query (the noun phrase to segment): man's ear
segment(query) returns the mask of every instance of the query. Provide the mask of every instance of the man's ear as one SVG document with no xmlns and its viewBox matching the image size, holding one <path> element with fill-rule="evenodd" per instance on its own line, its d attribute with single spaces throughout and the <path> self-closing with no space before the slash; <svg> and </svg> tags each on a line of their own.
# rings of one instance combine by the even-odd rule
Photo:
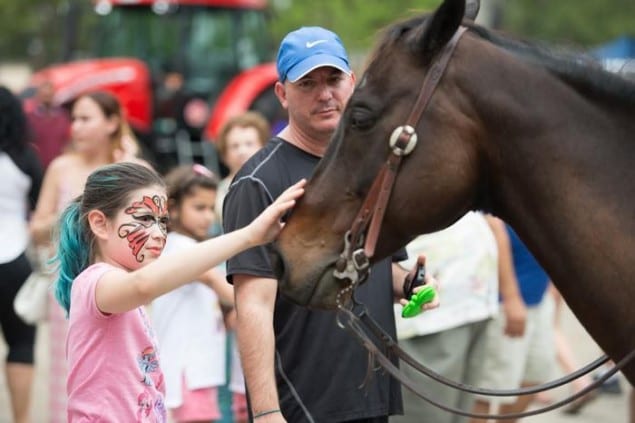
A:
<svg viewBox="0 0 635 423">
<path fill-rule="evenodd" d="M 284 109 L 287 109 L 288 105 L 286 98 L 286 89 L 284 85 L 285 84 L 278 81 L 277 81 L 274 86 L 274 92 L 279 101 Z"/>
<path fill-rule="evenodd" d="M 99 210 L 91 210 L 87 215 L 89 225 L 91 230 L 95 235 L 96 238 L 104 240 L 108 238 L 108 227 L 109 221 L 103 212 Z"/>
</svg>

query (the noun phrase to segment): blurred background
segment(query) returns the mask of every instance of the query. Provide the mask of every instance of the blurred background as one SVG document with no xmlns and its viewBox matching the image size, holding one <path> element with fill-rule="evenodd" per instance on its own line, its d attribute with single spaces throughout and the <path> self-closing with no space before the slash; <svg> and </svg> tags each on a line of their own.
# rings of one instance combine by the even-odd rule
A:
<svg viewBox="0 0 635 423">
<path fill-rule="evenodd" d="M 40 0 L 0 0 L 0 82 L 19 94 L 27 111 L 37 108 L 37 88 L 49 83 L 53 88 L 53 104 L 68 109 L 79 95 L 92 89 L 113 92 L 119 100 L 148 160 L 164 173 L 177 164 L 200 162 L 223 178 L 228 174 L 214 146 L 218 131 L 229 118 L 248 110 L 260 111 L 271 123 L 274 131 L 284 124 L 286 117 L 273 93 L 272 87 L 277 78 L 274 62 L 278 43 L 287 32 L 301 26 L 320 25 L 338 32 L 350 52 L 353 67 L 359 72 L 380 30 L 391 22 L 434 9 L 442 0 Z M 608 70 L 635 75 L 635 0 L 483 0 L 477 22 L 521 38 L 577 51 L 596 57 Z M 620 393 L 593 402 L 583 416 L 564 416 L 559 411 L 527 420 L 543 423 L 578 422 L 626 422 L 626 396 Z M 50 393 L 47 383 L 50 339 L 46 329 L 38 331 L 36 382 L 34 389 L 33 422 L 45 421 L 48 411 L 43 405 Z M 569 311 L 565 310 L 564 324 L 581 362 L 589 362 L 600 354 L 599 349 Z M 10 422 L 7 389 L 4 375 L 0 373 L 0 423 Z M 5 344 L 0 341 L 0 355 L 6 354 Z"/>
<path fill-rule="evenodd" d="M 359 71 L 379 31 L 392 21 L 434 9 L 441 0 L 326 0 L 317 2 L 284 0 L 0 0 L 0 27 L 4 30 L 0 42 L 0 83 L 20 93 L 28 110 L 33 102 L 38 84 L 48 81 L 54 86 L 54 102 L 68 108 L 81 92 L 99 89 L 113 92 L 119 99 L 148 159 L 163 173 L 179 163 L 200 162 L 224 177 L 226 170 L 217 158 L 213 144 L 219 129 L 228 118 L 247 110 L 260 111 L 277 130 L 287 119 L 271 88 L 276 80 L 274 61 L 278 42 L 289 31 L 303 25 L 320 25 L 332 29 L 341 36 L 350 53 L 353 67 Z M 483 0 L 477 22 L 525 38 L 593 54 L 612 70 L 623 70 L 635 53 L 635 0 L 559 0 Z"/>
<path fill-rule="evenodd" d="M 3 36 L 0 40 L 0 62 L 24 63 L 36 69 L 55 62 L 91 57 L 102 34 L 98 28 L 107 8 L 98 13 L 100 3 L 89 0 L 0 0 L 0 26 L 3 30 Z M 525 37 L 590 49 L 624 36 L 635 37 L 635 3 L 631 0 L 561 0 L 556 2 L 545 0 L 482 0 L 482 13 L 487 15 L 486 24 Z M 331 28 L 341 36 L 349 49 L 364 52 L 371 45 L 377 29 L 396 19 L 413 15 L 413 11 L 428 10 L 440 5 L 440 0 L 327 0 L 316 2 L 285 0 L 270 0 L 266 5 L 267 28 L 274 46 L 288 30 L 303 25 L 321 25 Z M 130 5 L 138 2 L 125 1 Z"/>
</svg>

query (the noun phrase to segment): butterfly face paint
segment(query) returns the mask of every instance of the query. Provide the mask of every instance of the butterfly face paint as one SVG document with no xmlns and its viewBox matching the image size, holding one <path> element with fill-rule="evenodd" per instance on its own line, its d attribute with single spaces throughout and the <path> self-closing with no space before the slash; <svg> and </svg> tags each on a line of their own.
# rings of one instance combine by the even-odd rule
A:
<svg viewBox="0 0 635 423">
<path fill-rule="evenodd" d="M 133 255 L 139 264 L 145 260 L 145 253 L 143 253 L 143 248 L 149 240 L 155 225 L 156 225 L 163 235 L 164 240 L 167 235 L 168 214 L 166 205 L 168 200 L 164 197 L 156 195 L 151 197 L 147 196 L 143 196 L 142 200 L 133 202 L 131 206 L 125 209 L 124 213 L 132 217 L 132 222 L 122 224 L 118 229 L 118 236 L 126 239 Z M 157 246 L 149 246 L 158 250 L 163 248 L 164 242 Z"/>
</svg>

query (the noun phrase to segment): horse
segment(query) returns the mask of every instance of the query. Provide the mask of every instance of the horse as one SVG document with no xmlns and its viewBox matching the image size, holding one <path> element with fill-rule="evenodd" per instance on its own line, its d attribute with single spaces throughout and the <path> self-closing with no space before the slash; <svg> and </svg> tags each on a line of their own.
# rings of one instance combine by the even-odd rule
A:
<svg viewBox="0 0 635 423">
<path fill-rule="evenodd" d="M 336 275 L 347 274 L 341 261 L 351 258 L 350 248 L 361 248 L 371 263 L 390 255 L 418 235 L 446 228 L 472 209 L 496 215 L 512 226 L 548 273 L 578 319 L 602 349 L 616 362 L 635 349 L 635 102 L 635 83 L 605 71 L 584 55 L 560 51 L 489 30 L 464 18 L 464 0 L 445 0 L 435 12 L 389 25 L 377 44 L 345 110 L 329 146 L 275 244 L 273 260 L 279 275 L 279 289 L 284 296 L 303 306 L 328 309 L 338 307 L 351 281 Z M 378 198 L 375 175 L 388 169 L 395 178 L 382 209 L 359 214 L 369 190 Z M 396 127 L 398 139 L 417 144 L 394 153 L 388 141 Z M 360 231 L 358 226 L 368 227 L 368 213 L 380 215 L 375 231 Z M 629 382 L 635 386 L 635 362 L 631 361 L 622 370 Z M 415 106 L 419 110 L 406 132 L 403 125 Z M 419 88 L 427 78 L 437 79 L 432 90 Z M 376 248 L 367 248 L 370 236 L 377 236 Z M 447 60 L 444 69 L 434 68 L 442 56 Z M 400 155 L 396 171 L 391 156 Z"/>
</svg>

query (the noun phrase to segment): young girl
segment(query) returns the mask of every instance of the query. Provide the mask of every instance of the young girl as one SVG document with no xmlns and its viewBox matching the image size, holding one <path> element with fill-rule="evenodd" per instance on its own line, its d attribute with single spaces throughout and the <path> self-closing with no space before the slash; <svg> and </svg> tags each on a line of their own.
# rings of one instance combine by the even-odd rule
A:
<svg viewBox="0 0 635 423">
<path fill-rule="evenodd" d="M 217 222 L 222 226 L 222 207 L 224 198 L 234 177 L 238 171 L 252 155 L 264 146 L 271 135 L 271 130 L 268 122 L 259 112 L 249 111 L 233 117 L 228 120 L 221 129 L 218 138 L 216 145 L 223 164 L 228 168 L 228 175 L 219 183 L 215 208 L 217 216 Z"/>
<path fill-rule="evenodd" d="M 72 148 L 52 161 L 45 173 L 36 208 L 30 223 L 31 236 L 35 243 L 42 248 L 48 248 L 53 231 L 64 208 L 81 193 L 88 175 L 101 166 L 121 161 L 143 162 L 134 156 L 138 148 L 133 140 L 121 106 L 116 97 L 106 92 L 97 91 L 83 94 L 73 103 L 71 132 Z M 61 308 L 51 295 L 48 309 L 49 369 L 49 382 L 47 390 L 49 397 L 48 411 L 48 423 L 65 423 L 67 406 L 65 393 L 67 376 L 66 353 L 67 320 Z"/>
<path fill-rule="evenodd" d="M 157 298 L 152 304 L 152 318 L 161 351 L 162 367 L 165 376 L 166 394 L 166 405 L 176 422 L 214 421 L 221 418 L 217 388 L 226 382 L 225 346 L 226 342 L 226 332 L 219 301 L 227 306 L 233 306 L 233 288 L 216 269 L 210 269 L 190 283 Z M 170 223 L 164 255 L 171 254 L 182 250 L 208 238 L 207 234 L 215 216 L 214 207 L 218 182 L 214 174 L 201 165 L 186 165 L 174 169 L 166 177 Z"/>
<path fill-rule="evenodd" d="M 57 253 L 60 275 L 55 288 L 56 298 L 69 315 L 69 330 L 67 339 L 68 379 L 68 421 L 166 422 L 167 418 L 164 400 L 165 381 L 159 363 L 159 353 L 152 330 L 142 306 L 156 298 L 193 280 L 218 263 L 241 251 L 272 240 L 281 229 L 280 218 L 303 192 L 304 181 L 300 181 L 282 194 L 277 200 L 249 225 L 229 234 L 202 242 L 160 259 L 166 241 L 168 217 L 166 191 L 161 176 L 144 166 L 132 163 L 122 163 L 101 167 L 88 177 L 83 193 L 62 212 Z"/>
</svg>

